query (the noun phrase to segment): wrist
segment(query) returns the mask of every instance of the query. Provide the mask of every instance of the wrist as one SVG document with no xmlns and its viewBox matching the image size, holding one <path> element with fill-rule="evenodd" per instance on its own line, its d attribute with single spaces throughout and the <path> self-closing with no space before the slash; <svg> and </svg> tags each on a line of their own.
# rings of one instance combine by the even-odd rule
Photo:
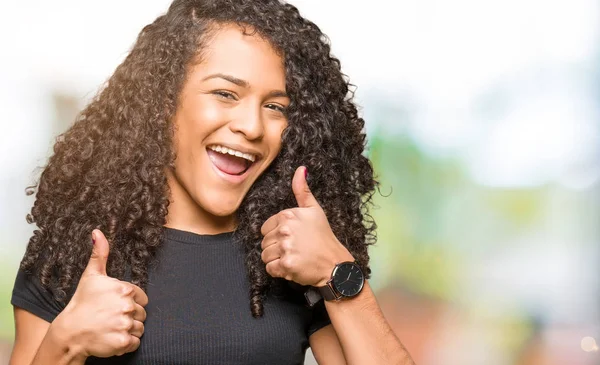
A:
<svg viewBox="0 0 600 365">
<path fill-rule="evenodd" d="M 349 251 L 340 243 L 342 250 L 334 256 L 332 258 L 329 262 L 325 267 L 321 276 L 321 280 L 319 280 L 313 287 L 322 287 L 326 285 L 328 281 L 332 278 L 332 274 L 337 264 L 344 262 L 353 262 L 356 260 Z"/>
<path fill-rule="evenodd" d="M 67 312 L 68 311 L 64 311 L 51 323 L 46 336 L 55 349 L 59 350 L 61 354 L 65 364 L 78 363 L 83 364 L 89 355 L 87 354 L 81 334 L 76 331 L 76 327 Z"/>
</svg>

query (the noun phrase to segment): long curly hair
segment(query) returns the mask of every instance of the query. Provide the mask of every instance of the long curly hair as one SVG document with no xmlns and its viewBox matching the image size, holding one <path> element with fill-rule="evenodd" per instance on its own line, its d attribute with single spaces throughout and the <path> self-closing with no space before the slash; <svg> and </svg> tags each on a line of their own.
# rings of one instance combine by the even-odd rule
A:
<svg viewBox="0 0 600 365">
<path fill-rule="evenodd" d="M 250 308 L 253 316 L 262 317 L 264 297 L 273 283 L 261 259 L 261 225 L 271 216 L 282 210 L 297 206 L 291 187 L 292 174 L 299 165 L 307 165 L 311 190 L 323 208 L 335 235 L 349 250 L 369 277 L 368 245 L 375 243 L 375 224 L 368 211 L 377 185 L 370 162 L 363 154 L 366 144 L 363 119 L 358 116 L 351 85 L 341 71 L 339 60 L 330 54 L 329 40 L 315 24 L 303 18 L 295 7 L 277 0 L 175 0 L 165 14 L 143 28 L 129 54 L 95 97 L 80 113 L 71 127 L 56 139 L 53 152 L 37 183 L 26 190 L 28 194 L 36 194 L 36 200 L 26 221 L 36 224 L 20 268 L 36 274 L 43 285 L 53 291 L 57 300 L 65 302 L 73 292 L 91 254 L 90 232 L 97 227 L 104 232 L 111 245 L 107 271 L 112 277 L 123 278 L 127 273 L 133 283 L 144 288 L 148 279 L 148 265 L 163 241 L 170 194 L 165 169 L 174 164 L 172 117 L 189 67 L 201 60 L 203 47 L 221 24 L 237 24 L 248 34 L 256 34 L 267 40 L 284 59 L 286 74 L 286 90 L 292 100 L 287 110 L 288 127 L 283 132 L 281 153 L 252 186 L 237 212 L 238 226 L 235 233 L 245 247 L 245 263 L 250 284 Z"/>
</svg>

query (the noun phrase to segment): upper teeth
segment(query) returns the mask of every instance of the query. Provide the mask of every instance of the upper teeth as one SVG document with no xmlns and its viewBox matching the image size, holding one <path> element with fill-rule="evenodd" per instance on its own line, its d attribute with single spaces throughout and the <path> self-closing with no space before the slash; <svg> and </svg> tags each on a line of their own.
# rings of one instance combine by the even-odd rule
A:
<svg viewBox="0 0 600 365">
<path fill-rule="evenodd" d="M 251 154 L 243 153 L 223 146 L 217 145 L 212 145 L 208 147 L 214 151 L 225 154 L 225 153 L 246 159 L 252 162 L 254 162 L 256 158 L 256 156 Z"/>
</svg>

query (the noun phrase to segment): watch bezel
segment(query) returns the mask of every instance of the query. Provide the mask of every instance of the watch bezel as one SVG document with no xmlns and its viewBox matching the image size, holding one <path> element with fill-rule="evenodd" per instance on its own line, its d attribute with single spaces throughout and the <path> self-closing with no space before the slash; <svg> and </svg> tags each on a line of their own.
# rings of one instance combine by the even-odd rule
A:
<svg viewBox="0 0 600 365">
<path fill-rule="evenodd" d="M 349 261 L 345 261 L 337 264 L 334 268 L 329 282 L 330 286 L 334 289 L 336 296 L 343 298 L 350 298 L 358 295 L 362 290 L 364 286 L 365 280 L 364 273 L 360 267 L 356 262 Z M 336 278 L 338 281 L 341 279 L 336 276 L 340 274 L 340 268 L 344 265 L 349 265 L 353 267 L 351 268 L 356 268 L 362 274 L 362 279 L 359 287 L 355 293 L 349 295 L 341 292 L 338 286 L 340 284 L 336 283 Z"/>
</svg>

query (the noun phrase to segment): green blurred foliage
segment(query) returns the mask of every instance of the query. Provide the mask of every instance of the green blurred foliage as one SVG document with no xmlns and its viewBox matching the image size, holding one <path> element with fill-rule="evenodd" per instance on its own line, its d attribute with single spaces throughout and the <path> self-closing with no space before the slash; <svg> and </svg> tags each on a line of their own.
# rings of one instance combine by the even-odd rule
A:
<svg viewBox="0 0 600 365">
<path fill-rule="evenodd" d="M 13 310 L 10 304 L 10 299 L 11 295 L 17 268 L 14 266 L 12 262 L 7 263 L 5 259 L 0 259 L 0 303 L 2 303 L 0 306 L 0 340 L 4 339 L 11 341 L 14 337 L 14 331 Z"/>
<path fill-rule="evenodd" d="M 380 183 L 380 193 L 375 195 L 373 215 L 378 225 L 378 243 L 370 250 L 375 274 L 371 282 L 377 290 L 389 286 L 403 288 L 441 302 L 459 304 L 473 325 L 489 323 L 488 341 L 507 354 L 517 355 L 532 333 L 531 314 L 518 306 L 498 317 L 487 311 L 485 300 L 470 302 L 463 298 L 468 276 L 481 260 L 503 249 L 512 242 L 518 242 L 518 238 L 543 226 L 546 215 L 545 209 L 551 192 L 545 187 L 514 189 L 504 189 L 482 186 L 474 182 L 459 158 L 448 156 L 430 156 L 404 133 L 393 133 L 380 129 L 370 134 L 369 155 Z"/>
<path fill-rule="evenodd" d="M 468 259 L 473 253 L 491 250 L 530 229 L 542 219 L 545 194 L 543 189 L 501 190 L 475 184 L 458 158 L 428 156 L 409 136 L 377 130 L 371 134 L 369 152 L 380 186 L 380 193 L 375 195 L 373 216 L 378 224 L 378 243 L 372 250 L 373 261 L 380 278 L 374 278 L 377 286 L 381 287 L 392 281 L 401 283 L 409 289 L 446 300 L 453 298 L 456 283 L 460 282 L 462 268 L 468 266 Z"/>
</svg>

